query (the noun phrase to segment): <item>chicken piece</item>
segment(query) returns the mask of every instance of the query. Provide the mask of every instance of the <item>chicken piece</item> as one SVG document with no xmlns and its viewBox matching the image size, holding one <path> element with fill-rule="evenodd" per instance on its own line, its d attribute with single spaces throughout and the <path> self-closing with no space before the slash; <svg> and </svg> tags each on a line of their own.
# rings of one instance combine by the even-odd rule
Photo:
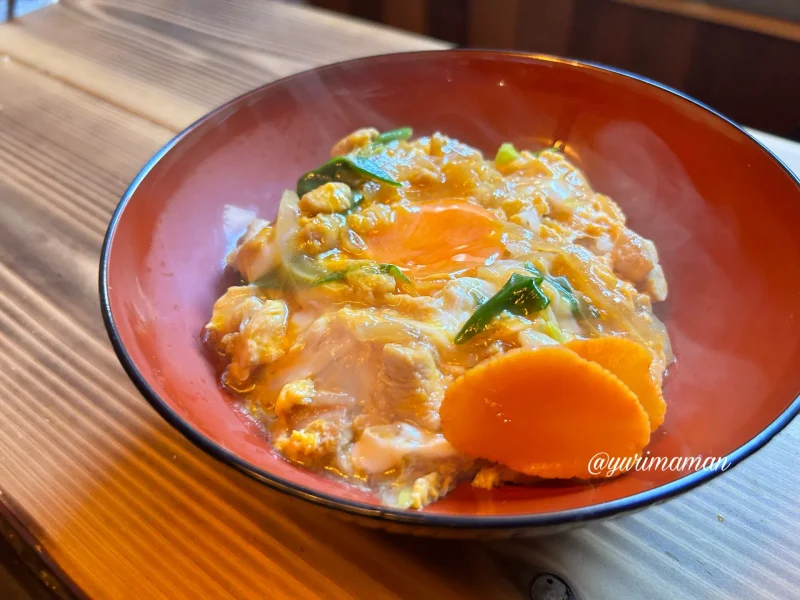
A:
<svg viewBox="0 0 800 600">
<path fill-rule="evenodd" d="M 285 353 L 285 336 L 288 317 L 288 308 L 283 301 L 265 299 L 259 295 L 257 288 L 248 286 L 233 286 L 213 306 L 212 317 L 206 327 L 207 334 L 218 350 L 232 360 L 227 375 L 233 384 L 240 384 L 246 381 L 255 367 L 272 362 Z"/>
<path fill-rule="evenodd" d="M 332 418 L 338 418 L 342 411 L 347 411 L 355 406 L 355 398 L 349 394 L 318 389 L 314 381 L 310 378 L 304 378 L 284 384 L 273 406 L 273 410 L 278 419 L 278 425 L 288 429 L 293 429 L 314 418 L 318 418 L 323 409 Z"/>
<path fill-rule="evenodd" d="M 440 291 L 436 293 L 435 297 L 441 308 L 439 325 L 453 337 L 461 328 L 466 321 L 474 312 L 478 305 L 490 298 L 496 291 L 492 284 L 482 279 L 471 277 L 460 277 L 447 283 Z"/>
<path fill-rule="evenodd" d="M 316 391 L 312 407 L 320 405 L 324 394 L 331 396 L 330 404 L 342 405 L 345 398 L 358 399 L 362 404 L 369 402 L 380 369 L 383 343 L 412 341 L 419 338 L 420 332 L 398 319 L 388 319 L 374 309 L 358 310 L 343 308 L 323 314 L 297 336 L 287 354 L 276 367 L 270 370 L 267 383 L 271 389 L 271 397 L 264 397 L 265 403 L 272 402 L 282 387 L 288 383 L 302 379 L 313 379 Z M 332 398 L 335 392 L 340 398 Z"/>
<path fill-rule="evenodd" d="M 205 328 L 208 335 L 221 351 L 225 350 L 224 345 L 220 348 L 223 338 L 227 335 L 238 331 L 243 319 L 259 308 L 263 301 L 259 296 L 256 288 L 248 286 L 232 286 L 215 303 L 212 310 L 212 316 Z"/>
<path fill-rule="evenodd" d="M 654 244 L 650 241 L 629 230 L 625 229 L 621 231 L 614 244 L 611 255 L 614 270 L 626 279 L 634 283 L 640 283 L 645 278 L 658 262 L 658 257 Z"/>
<path fill-rule="evenodd" d="M 355 130 L 335 144 L 331 150 L 331 157 L 342 156 L 348 154 L 354 150 L 363 147 L 375 139 L 379 135 L 379 131 L 372 127 Z"/>
<path fill-rule="evenodd" d="M 274 410 L 275 414 L 279 417 L 285 416 L 297 407 L 311 405 L 316 392 L 313 381 L 307 378 L 285 384 L 282 388 L 275 403 Z"/>
<path fill-rule="evenodd" d="M 226 334 L 221 340 L 231 361 L 226 374 L 233 383 L 240 384 L 246 382 L 255 368 L 275 361 L 286 353 L 286 330 L 288 318 L 288 309 L 285 303 L 279 300 L 258 300 L 257 304 L 251 303 L 249 310 L 241 319 L 239 331 Z"/>
<path fill-rule="evenodd" d="M 445 384 L 444 378 L 436 365 L 432 351 L 426 346 L 420 343 L 413 343 L 409 346 L 392 343 L 383 345 L 382 356 L 382 363 L 376 386 L 376 402 L 384 415 L 392 413 L 398 418 L 409 421 L 432 431 L 439 431 L 439 407 L 444 396 Z"/>
<path fill-rule="evenodd" d="M 310 255 L 315 255 L 326 251 L 336 247 L 341 229 L 344 223 L 344 219 L 341 215 L 331 214 L 319 214 L 303 222 L 297 238 L 297 244 L 300 251 Z"/>
<path fill-rule="evenodd" d="M 262 219 L 253 219 L 249 225 L 246 232 L 240 239 L 236 248 L 229 253 L 225 262 L 240 272 L 247 281 L 253 281 L 265 275 L 273 270 L 278 266 L 280 258 L 274 243 L 275 237 L 274 227 L 267 221 Z"/>
<path fill-rule="evenodd" d="M 454 314 L 458 317 L 457 321 L 463 321 L 471 315 L 480 303 L 484 302 L 495 293 L 494 287 L 488 282 L 482 279 L 474 277 L 461 277 L 448 282 L 437 295 L 441 300 L 443 309 L 447 312 Z"/>
<path fill-rule="evenodd" d="M 308 216 L 314 216 L 321 213 L 333 213 L 342 212 L 350 208 L 353 203 L 353 191 L 347 184 L 340 182 L 329 182 L 314 189 L 301 197 L 298 206 L 303 213 Z"/>
<path fill-rule="evenodd" d="M 658 263 L 638 285 L 638 289 L 649 296 L 653 302 L 659 302 L 663 301 L 667 298 L 668 288 L 663 269 Z"/>
</svg>

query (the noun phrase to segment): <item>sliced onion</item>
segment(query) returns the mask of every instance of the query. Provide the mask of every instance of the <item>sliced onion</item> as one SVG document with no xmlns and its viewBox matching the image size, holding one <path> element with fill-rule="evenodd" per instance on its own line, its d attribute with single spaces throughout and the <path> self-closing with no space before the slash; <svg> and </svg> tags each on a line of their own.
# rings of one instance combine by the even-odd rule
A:
<svg viewBox="0 0 800 600">
<path fill-rule="evenodd" d="M 299 230 L 298 220 L 299 216 L 299 198 L 296 193 L 287 189 L 282 196 L 276 222 L 276 242 L 280 258 L 281 267 L 295 285 L 309 285 L 325 275 L 326 271 L 313 259 L 296 251 L 296 240 Z"/>
</svg>

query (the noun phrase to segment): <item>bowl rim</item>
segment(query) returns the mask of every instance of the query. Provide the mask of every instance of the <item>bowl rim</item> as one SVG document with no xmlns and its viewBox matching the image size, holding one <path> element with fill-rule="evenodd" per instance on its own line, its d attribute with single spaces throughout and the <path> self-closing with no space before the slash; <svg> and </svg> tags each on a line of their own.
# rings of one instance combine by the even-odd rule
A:
<svg viewBox="0 0 800 600">
<path fill-rule="evenodd" d="M 551 512 L 505 515 L 443 514 L 375 506 L 346 499 L 286 480 L 250 463 L 223 447 L 182 418 L 150 387 L 124 346 L 112 314 L 108 281 L 109 258 L 118 224 L 128 203 L 140 184 L 161 159 L 175 146 L 199 127 L 249 98 L 308 74 L 376 60 L 406 59 L 424 59 L 429 56 L 446 54 L 501 59 L 515 58 L 543 62 L 552 62 L 623 77 L 647 84 L 705 111 L 748 138 L 789 175 L 800 191 L 800 178 L 777 156 L 742 127 L 705 104 L 669 86 L 630 72 L 598 63 L 530 52 L 477 49 L 448 49 L 415 51 L 368 56 L 338 62 L 309 69 L 281 78 L 239 95 L 209 112 L 184 129 L 163 146 L 143 167 L 125 191 L 111 218 L 102 246 L 99 273 L 99 292 L 103 321 L 114 350 L 126 373 L 150 405 L 173 427 L 196 446 L 219 461 L 272 488 L 310 503 L 354 516 L 401 525 L 456 529 L 504 529 L 550 527 L 572 523 L 584 523 L 626 513 L 673 498 L 715 478 L 722 473 L 721 469 L 695 471 L 671 482 L 628 496 L 599 504 Z M 731 469 L 761 448 L 790 423 L 800 411 L 800 392 L 778 417 L 752 438 L 724 457 Z"/>
</svg>

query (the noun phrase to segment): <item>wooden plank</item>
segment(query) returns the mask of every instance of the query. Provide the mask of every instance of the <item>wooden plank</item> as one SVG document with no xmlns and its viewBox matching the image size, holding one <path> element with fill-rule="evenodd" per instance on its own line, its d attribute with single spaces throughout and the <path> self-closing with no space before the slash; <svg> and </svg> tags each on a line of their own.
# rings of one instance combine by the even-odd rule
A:
<svg viewBox="0 0 800 600">
<path fill-rule="evenodd" d="M 516 34 L 518 42 L 518 47 L 531 51 L 561 55 L 568 55 L 574 16 L 577 9 L 576 0 L 560 0 L 556 2 L 551 1 L 543 2 L 521 2 L 519 13 L 516 23 Z"/>
<path fill-rule="evenodd" d="M 734 119 L 760 129 L 779 131 L 800 135 L 800 115 L 798 111 L 798 98 L 800 94 L 800 44 L 751 32 L 743 31 L 703 22 L 696 38 L 695 53 L 684 89 L 691 95 L 701 98 L 716 109 Z M 769 110 L 754 110 L 750 107 L 769 106 Z M 714 73 L 713 79 L 708 77 L 708 73 Z"/>
<path fill-rule="evenodd" d="M 332 11 L 346 13 L 350 10 L 350 0 L 309 0 L 309 4 L 313 6 L 317 6 Z"/>
<path fill-rule="evenodd" d="M 349 13 L 361 19 L 365 19 L 374 22 L 381 22 L 384 0 L 349 0 L 350 8 Z"/>
<path fill-rule="evenodd" d="M 471 589 L 488 591 L 480 573 L 455 578 L 456 561 L 429 568 L 422 539 L 395 545 L 386 535 L 349 525 L 285 499 L 204 455 L 170 429 L 130 385 L 107 342 L 100 320 L 96 289 L 96 273 L 101 237 L 100 225 L 107 220 L 128 179 L 171 132 L 10 61 L 0 69 L 0 119 L 3 211 L 0 221 L 0 399 L 0 478 L 4 498 L 12 498 L 23 522 L 40 536 L 43 547 L 82 588 L 93 597 L 247 598 L 252 597 L 344 598 L 356 593 L 378 598 L 421 596 L 427 592 L 442 598 L 463 598 Z M 127 146 L 127 156 L 103 159 L 106 144 Z M 486 554 L 477 544 L 465 544 L 454 556 Z M 85 206 L 68 194 L 80 184 Z M 493 593 L 503 594 L 492 582 Z"/>
<path fill-rule="evenodd" d="M 383 21 L 389 25 L 407 31 L 423 34 L 427 31 L 427 0 L 385 0 L 383 3 Z"/>
<path fill-rule="evenodd" d="M 792 21 L 765 16 L 749 12 L 713 5 L 695 0 L 613 0 L 613 1 L 638 7 L 679 15 L 712 23 L 730 26 L 748 31 L 751 31 L 792 41 L 800 41 L 800 24 Z"/>
<path fill-rule="evenodd" d="M 469 0 L 469 35 L 468 42 L 470 47 L 512 49 L 517 47 L 517 26 L 520 4 L 526 4 L 517 0 L 495 0 L 489 3 L 482 0 Z"/>
<path fill-rule="evenodd" d="M 194 117 L 189 109 L 207 111 L 219 98 L 234 94 L 268 62 L 276 69 L 315 60 L 304 39 L 262 40 L 264 22 L 251 15 L 264 10 L 261 3 L 240 3 L 234 9 L 198 2 L 203 11 L 172 3 L 71 3 L 0 30 L 0 45 L 12 46 L 15 60 L 0 64 L 0 420 L 0 497 L 72 579 L 91 596 L 101 598 L 279 598 L 519 598 L 528 596 L 532 574 L 545 569 L 565 578 L 583 598 L 800 598 L 800 510 L 793 494 L 800 484 L 797 468 L 800 422 L 793 424 L 762 451 L 725 476 L 685 496 L 633 516 L 590 526 L 553 538 L 485 543 L 403 538 L 358 528 L 278 495 L 209 459 L 171 430 L 130 386 L 108 345 L 100 320 L 96 294 L 96 272 L 102 229 L 119 196 L 142 163 L 176 130 Z M 337 18 L 314 11 L 309 28 L 327 18 L 334 29 Z M 173 58 L 147 53 L 146 45 L 175 51 Z M 39 55 L 38 50 L 65 46 L 62 56 Z M 374 36 L 379 47 L 382 30 L 356 24 Z M 302 29 L 302 12 L 294 12 L 295 29 Z M 374 47 L 366 38 L 359 42 L 364 53 Z M 351 43 L 332 31 L 339 46 Z"/>
<path fill-rule="evenodd" d="M 427 9 L 428 34 L 438 39 L 442 39 L 457 45 L 468 45 L 469 21 L 468 0 L 428 0 Z"/>
<path fill-rule="evenodd" d="M 786 40 L 701 20 L 670 12 L 647 10 L 633 4 L 609 0 L 575 0 L 578 4 L 568 54 L 577 58 L 599 62 L 631 71 L 670 85 L 698 99 L 740 123 L 794 137 L 798 133 L 797 98 L 800 93 L 800 45 Z"/>
<path fill-rule="evenodd" d="M 447 47 L 443 43 L 321 11 L 278 2 L 228 2 L 216 0 L 108 0 L 64 0 L 57 5 L 27 16 L 15 23 L 0 26 L 0 52 L 177 132 L 213 107 L 264 83 L 317 65 L 373 54 Z"/>
<path fill-rule="evenodd" d="M 686 89 L 692 64 L 697 57 L 695 53 L 695 42 L 703 23 L 669 14 L 664 14 L 638 9 L 621 3 L 592 0 L 577 0 L 578 8 L 575 13 L 575 22 L 569 50 L 571 56 L 611 65 L 643 75 L 679 89 Z"/>
<path fill-rule="evenodd" d="M 569 54 L 575 57 L 624 68 L 627 64 L 631 54 L 632 33 L 635 28 L 634 23 L 637 13 L 628 7 L 607 1 L 577 0 L 579 8 L 576 12 L 571 35 Z"/>
<path fill-rule="evenodd" d="M 98 318 L 95 277 L 100 238 L 92 226 L 107 218 L 126 181 L 170 132 L 11 62 L 3 65 L 0 82 L 1 165 L 12 166 L 3 174 L 0 261 L 0 404 L 0 477 L 4 498 L 12 498 L 27 527 L 38 535 L 44 548 L 91 597 L 225 597 L 516 598 L 530 581 L 530 575 L 544 569 L 562 576 L 585 598 L 759 597 L 787 598 L 798 592 L 796 539 L 800 536 L 800 513 L 791 493 L 800 483 L 800 473 L 785 468 L 798 460 L 799 423 L 782 434 L 766 449 L 721 479 L 679 499 L 627 518 L 591 526 L 551 539 L 481 543 L 395 537 L 346 524 L 281 497 L 203 455 L 170 429 L 131 387 L 108 346 Z M 61 206 L 62 196 L 79 182 L 87 205 Z M 108 146 L 126 148 L 119 156 L 109 157 Z"/>
</svg>

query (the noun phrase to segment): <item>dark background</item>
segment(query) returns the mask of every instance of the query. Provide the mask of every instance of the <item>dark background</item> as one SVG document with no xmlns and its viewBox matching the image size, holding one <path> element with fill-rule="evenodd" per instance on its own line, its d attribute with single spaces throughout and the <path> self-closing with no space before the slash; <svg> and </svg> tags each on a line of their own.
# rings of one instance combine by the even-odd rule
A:
<svg viewBox="0 0 800 600">
<path fill-rule="evenodd" d="M 704 102 L 742 124 L 800 141 L 800 0 L 545 0 L 306 0 L 311 4 L 445 40 L 460 46 L 527 50 L 593 61 L 632 71 L 670 85 Z"/>
</svg>

